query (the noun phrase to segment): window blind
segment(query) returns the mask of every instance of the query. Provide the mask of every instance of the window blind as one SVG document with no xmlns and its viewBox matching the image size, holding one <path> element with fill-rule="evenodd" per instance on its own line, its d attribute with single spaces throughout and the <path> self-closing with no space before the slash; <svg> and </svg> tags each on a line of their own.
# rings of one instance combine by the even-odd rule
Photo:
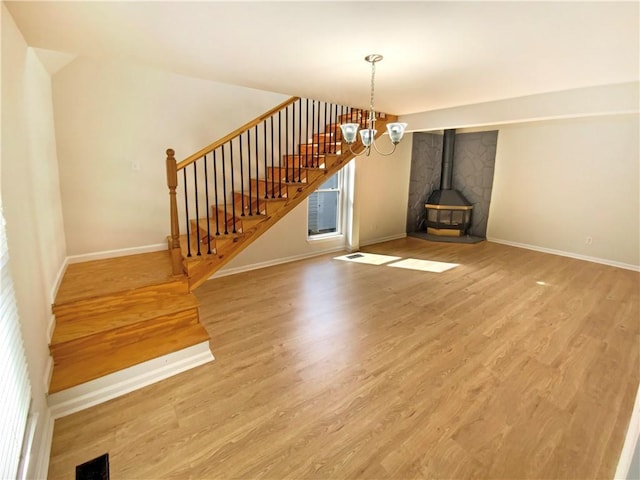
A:
<svg viewBox="0 0 640 480">
<path fill-rule="evenodd" d="M 0 204 L 0 387 L 0 479 L 13 479 L 17 476 L 19 467 L 21 450 L 27 422 L 31 392 L 15 297 L 13 283 L 9 267 L 9 256 L 2 205 Z"/>
</svg>

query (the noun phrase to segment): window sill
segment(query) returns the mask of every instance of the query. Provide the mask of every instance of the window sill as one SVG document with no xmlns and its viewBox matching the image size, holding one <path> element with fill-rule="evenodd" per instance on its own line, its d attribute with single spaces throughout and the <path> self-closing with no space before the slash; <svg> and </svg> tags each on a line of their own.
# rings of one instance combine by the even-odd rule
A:
<svg viewBox="0 0 640 480">
<path fill-rule="evenodd" d="M 342 233 L 328 233 L 326 234 L 320 234 L 312 236 L 308 236 L 307 238 L 307 242 L 312 243 L 322 241 L 326 241 L 340 239 L 344 239 L 344 234 Z"/>
</svg>

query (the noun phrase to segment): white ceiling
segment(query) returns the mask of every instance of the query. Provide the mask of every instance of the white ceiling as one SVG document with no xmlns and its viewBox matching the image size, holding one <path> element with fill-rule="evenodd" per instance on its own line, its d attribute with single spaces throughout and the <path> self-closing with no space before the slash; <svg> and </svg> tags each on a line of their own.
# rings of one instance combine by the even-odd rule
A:
<svg viewBox="0 0 640 480">
<path fill-rule="evenodd" d="M 381 53 L 386 58 L 376 66 L 376 109 L 396 115 L 590 86 L 639 81 L 639 2 L 345 2 L 6 2 L 7 6 L 30 46 L 75 55 L 130 60 L 181 74 L 270 91 L 367 107 L 369 100 L 370 66 L 362 58 L 369 53 Z"/>
</svg>

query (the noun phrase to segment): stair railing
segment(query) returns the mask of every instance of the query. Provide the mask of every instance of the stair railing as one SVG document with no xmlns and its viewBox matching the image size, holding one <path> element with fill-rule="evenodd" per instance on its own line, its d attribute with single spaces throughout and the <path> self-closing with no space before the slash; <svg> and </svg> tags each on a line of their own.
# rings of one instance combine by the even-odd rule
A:
<svg viewBox="0 0 640 480">
<path fill-rule="evenodd" d="M 236 218 L 262 216 L 266 215 L 266 204 L 271 199 L 282 198 L 283 188 L 289 183 L 303 182 L 305 168 L 319 168 L 323 163 L 324 155 L 341 153 L 337 142 L 340 136 L 339 124 L 344 121 L 366 123 L 366 112 L 342 105 L 293 97 L 284 102 L 178 163 L 172 149 L 167 150 L 166 167 L 170 201 L 171 233 L 168 242 L 171 253 L 173 274 L 183 273 L 180 225 L 180 217 L 186 230 L 182 242 L 186 257 L 215 255 L 215 238 L 234 236 L 238 231 Z M 182 180 L 183 203 L 179 206 L 178 189 L 180 176 Z M 200 230 L 207 232 L 203 237 Z"/>
</svg>

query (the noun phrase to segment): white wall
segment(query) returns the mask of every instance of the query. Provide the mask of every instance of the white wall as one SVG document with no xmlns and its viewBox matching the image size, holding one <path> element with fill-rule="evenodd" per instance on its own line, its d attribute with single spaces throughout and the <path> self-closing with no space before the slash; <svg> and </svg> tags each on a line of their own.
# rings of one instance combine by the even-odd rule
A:
<svg viewBox="0 0 640 480">
<path fill-rule="evenodd" d="M 53 89 L 61 187 L 68 254 L 73 255 L 163 243 L 169 233 L 169 210 L 165 171 L 165 149 L 173 148 L 179 161 L 288 98 L 282 95 L 181 76 L 127 63 L 78 58 L 53 76 Z M 140 166 L 138 172 L 131 169 L 134 161 Z"/>
<path fill-rule="evenodd" d="M 306 199 L 250 245 L 219 271 L 218 275 L 223 275 L 240 271 L 255 267 L 266 266 L 300 258 L 304 258 L 325 252 L 343 250 L 345 244 L 344 236 L 337 236 L 332 238 L 311 240 L 307 240 L 307 212 L 308 204 Z"/>
<path fill-rule="evenodd" d="M 3 3 L 2 6 L 2 162 L 0 166 L 2 202 L 6 221 L 12 272 L 32 388 L 33 401 L 32 412 L 39 414 L 31 467 L 31 477 L 46 475 L 46 471 L 37 471 L 38 467 L 47 469 L 52 424 L 46 403 L 46 391 L 48 387 L 48 328 L 51 317 L 52 292 L 65 257 L 65 241 L 63 229 L 52 104 L 50 77 L 32 49 L 28 47 Z"/>
<path fill-rule="evenodd" d="M 636 114 L 547 121 L 501 127 L 499 131 L 494 182 L 488 225 L 488 238 L 563 252 L 637 267 L 640 263 L 639 121 Z M 592 244 L 586 244 L 587 237 L 592 237 Z"/>
<path fill-rule="evenodd" d="M 356 161 L 356 199 L 359 210 L 358 232 L 360 245 L 367 245 L 386 239 L 401 236 L 406 233 L 406 223 L 412 147 L 412 134 L 407 134 L 400 143 L 393 155 L 385 157 L 374 152 L 368 157 L 359 157 Z M 392 148 L 385 135 L 381 141 L 380 149 L 384 152 Z"/>
</svg>

